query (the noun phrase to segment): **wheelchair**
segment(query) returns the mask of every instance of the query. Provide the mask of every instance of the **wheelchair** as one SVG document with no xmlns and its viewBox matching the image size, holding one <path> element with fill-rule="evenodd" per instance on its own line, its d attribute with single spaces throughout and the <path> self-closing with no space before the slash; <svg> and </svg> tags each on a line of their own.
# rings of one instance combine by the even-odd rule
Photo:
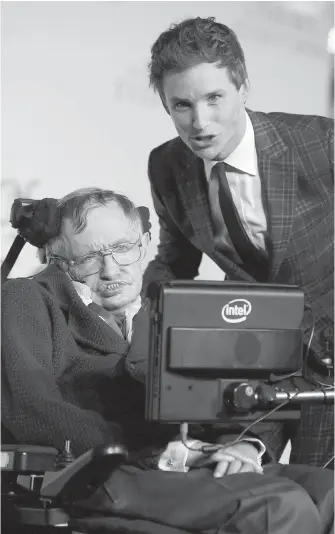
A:
<svg viewBox="0 0 335 534">
<path fill-rule="evenodd" d="M 132 518 L 113 515 L 103 516 L 96 513 L 91 515 L 79 504 L 94 495 L 96 489 L 103 484 L 114 470 L 128 461 L 128 451 L 120 445 L 114 444 L 99 447 L 88 451 L 76 459 L 70 458 L 65 463 L 61 453 L 53 448 L 21 444 L 17 445 L 2 445 L 1 456 L 2 494 L 2 534 L 92 534 L 186 534 L 185 531 L 164 525 Z M 23 237 L 18 235 L 1 268 L 1 279 L 5 281 L 25 241 Z M 328 380 L 333 370 L 333 359 L 327 356 L 321 367 L 321 375 L 324 367 Z M 244 403 L 246 396 L 235 387 L 233 401 L 238 400 Z M 320 390 L 319 395 L 323 400 L 327 400 L 324 391 Z M 328 396 L 334 398 L 334 391 L 332 390 Z M 288 394 L 279 392 L 279 396 Z M 244 382 L 238 385 L 245 387 Z M 191 402 L 190 410 L 194 410 Z M 207 386 L 212 389 L 212 383 Z M 248 406 L 250 399 L 246 399 Z M 183 416 L 182 421 L 188 418 Z M 278 396 L 278 402 L 282 402 Z M 66 448 L 65 453 L 69 452 Z"/>
<path fill-rule="evenodd" d="M 119 445 L 102 446 L 88 451 L 79 457 L 64 465 L 64 452 L 60 454 L 56 449 L 49 447 L 16 444 L 1 446 L 2 497 L 2 534 L 9 534 L 14 532 L 18 534 L 52 534 L 56 532 L 63 534 L 70 534 L 83 531 L 77 529 L 76 514 L 74 510 L 76 502 L 87 499 L 105 480 L 116 467 L 127 460 L 127 450 Z"/>
<path fill-rule="evenodd" d="M 86 512 L 84 502 L 93 495 L 96 489 L 106 481 L 114 469 L 127 462 L 129 452 L 121 445 L 108 445 L 89 450 L 79 457 L 71 460 L 64 467 L 64 451 L 60 452 L 51 447 L 17 444 L 10 444 L 1 446 L 1 472 L 2 478 L 1 497 L 2 505 L 1 530 L 2 534 L 144 534 L 193 534 L 180 529 L 140 519 Z"/>
</svg>

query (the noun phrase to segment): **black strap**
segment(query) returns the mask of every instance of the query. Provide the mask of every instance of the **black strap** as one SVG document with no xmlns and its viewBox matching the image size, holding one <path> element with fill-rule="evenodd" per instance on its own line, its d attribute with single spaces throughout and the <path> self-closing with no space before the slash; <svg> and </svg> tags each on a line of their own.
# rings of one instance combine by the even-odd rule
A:
<svg viewBox="0 0 335 534">
<path fill-rule="evenodd" d="M 219 200 L 223 218 L 230 236 L 233 245 L 243 263 L 243 268 L 250 274 L 259 281 L 266 281 L 268 270 L 268 262 L 266 256 L 252 244 L 242 224 L 232 197 L 227 178 L 224 163 L 218 163 L 213 167 L 212 172 L 218 172 L 219 192 Z"/>
<path fill-rule="evenodd" d="M 1 283 L 3 284 L 6 280 L 14 265 L 22 249 L 26 242 L 26 241 L 22 236 L 18 234 L 14 240 L 1 266 Z"/>
</svg>

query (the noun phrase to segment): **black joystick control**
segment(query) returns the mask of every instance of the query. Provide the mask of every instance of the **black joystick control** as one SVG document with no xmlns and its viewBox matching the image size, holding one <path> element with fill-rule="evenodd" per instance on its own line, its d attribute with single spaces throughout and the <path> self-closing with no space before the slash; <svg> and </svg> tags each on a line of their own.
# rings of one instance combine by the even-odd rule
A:
<svg viewBox="0 0 335 534">
<path fill-rule="evenodd" d="M 75 457 L 72 452 L 71 448 L 71 444 L 70 440 L 66 440 L 65 443 L 63 450 L 60 451 L 56 459 L 56 465 L 55 463 L 56 470 L 62 469 L 69 465 L 70 464 L 75 460 Z"/>
</svg>

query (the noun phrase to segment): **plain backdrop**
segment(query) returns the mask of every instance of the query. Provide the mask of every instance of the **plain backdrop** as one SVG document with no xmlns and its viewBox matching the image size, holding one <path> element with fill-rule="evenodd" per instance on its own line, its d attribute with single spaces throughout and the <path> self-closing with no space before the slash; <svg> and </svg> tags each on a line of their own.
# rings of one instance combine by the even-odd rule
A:
<svg viewBox="0 0 335 534">
<path fill-rule="evenodd" d="M 148 260 L 155 254 L 158 238 L 158 224 L 153 209 L 147 177 L 147 162 L 150 149 L 175 136 L 175 130 L 159 99 L 148 86 L 148 66 L 151 46 L 160 33 L 176 22 L 188 17 L 213 16 L 235 30 L 245 51 L 251 87 L 248 106 L 255 110 L 328 115 L 331 56 L 327 51 L 327 35 L 333 24 L 333 2 L 201 2 L 142 2 L 43 2 L 1 2 L 2 85 L 2 163 L 2 259 L 16 234 L 8 223 L 10 207 L 14 198 L 22 196 L 30 198 L 59 197 L 77 188 L 95 185 L 123 192 L 136 203 L 148 206 L 152 212 L 153 238 Z M 24 276 L 34 271 L 38 265 L 35 248 L 26 245 L 11 275 Z M 223 273 L 209 260 L 204 260 L 201 266 L 201 278 L 222 279 Z"/>
<path fill-rule="evenodd" d="M 8 223 L 10 208 L 14 198 L 60 197 L 77 188 L 95 186 L 113 189 L 125 193 L 136 203 L 148 206 L 152 213 L 152 244 L 148 259 L 155 254 L 158 238 L 158 224 L 153 209 L 147 177 L 147 162 L 150 149 L 175 136 L 174 128 L 157 97 L 148 86 L 148 66 L 151 45 L 162 31 L 185 18 L 214 16 L 237 33 L 245 52 L 251 87 L 248 106 L 254 110 L 327 115 L 332 114 L 331 93 L 332 57 L 327 50 L 327 35 L 333 24 L 333 2 L 244 2 L 236 1 L 156 2 L 1 2 L 1 73 L 2 113 L 1 124 L 2 226 L 2 260 L 16 234 Z M 26 245 L 11 276 L 27 276 L 40 268 L 34 247 Z M 204 258 L 200 270 L 200 278 L 222 280 L 224 275 L 210 260 Z M 281 461 L 288 462 L 289 446 Z"/>
</svg>

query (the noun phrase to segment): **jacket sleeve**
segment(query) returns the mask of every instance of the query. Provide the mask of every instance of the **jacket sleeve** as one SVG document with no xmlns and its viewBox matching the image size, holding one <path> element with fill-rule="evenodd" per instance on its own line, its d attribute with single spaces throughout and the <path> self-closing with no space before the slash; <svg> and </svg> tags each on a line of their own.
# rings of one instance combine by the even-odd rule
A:
<svg viewBox="0 0 335 534">
<path fill-rule="evenodd" d="M 123 440 L 121 429 L 117 424 L 104 420 L 102 416 L 95 411 L 81 408 L 63 399 L 57 383 L 57 375 L 53 361 L 55 346 L 52 336 L 53 325 L 50 312 L 50 306 L 34 281 L 16 280 L 5 283 L 3 287 L 2 308 L 2 423 L 17 441 L 21 443 L 49 445 L 58 448 L 63 448 L 65 440 L 70 439 L 74 454 L 79 455 L 91 448 L 104 443 L 119 442 Z"/>
<path fill-rule="evenodd" d="M 144 274 L 143 285 L 143 295 L 146 294 L 148 286 L 151 282 L 160 282 L 169 281 L 175 279 L 194 279 L 198 274 L 198 269 L 201 261 L 202 255 L 183 234 L 180 229 L 172 218 L 155 183 L 160 183 L 161 174 L 159 167 L 166 172 L 162 163 L 156 161 L 153 165 L 153 153 L 150 154 L 148 173 L 151 184 L 151 192 L 155 210 L 159 220 L 159 241 L 157 254 L 154 260 L 150 262 Z M 157 160 L 159 155 L 155 155 Z"/>
<path fill-rule="evenodd" d="M 328 135 L 329 151 L 329 157 L 330 165 L 333 181 L 334 183 L 334 121 L 330 120 Z"/>
<path fill-rule="evenodd" d="M 241 440 L 244 441 L 254 440 L 258 440 L 262 442 L 265 448 L 264 457 L 263 455 L 262 463 L 274 463 L 278 462 L 287 442 L 288 437 L 285 435 L 283 422 L 269 422 L 267 423 L 256 423 L 251 431 L 246 431 Z M 243 430 L 246 430 L 248 425 L 245 423 L 240 423 L 240 431 L 237 433 L 237 428 L 233 429 L 224 429 L 224 425 L 218 425 L 216 429 L 217 436 L 212 441 L 223 445 L 227 445 L 238 438 Z M 258 448 L 256 443 L 250 442 Z"/>
</svg>

